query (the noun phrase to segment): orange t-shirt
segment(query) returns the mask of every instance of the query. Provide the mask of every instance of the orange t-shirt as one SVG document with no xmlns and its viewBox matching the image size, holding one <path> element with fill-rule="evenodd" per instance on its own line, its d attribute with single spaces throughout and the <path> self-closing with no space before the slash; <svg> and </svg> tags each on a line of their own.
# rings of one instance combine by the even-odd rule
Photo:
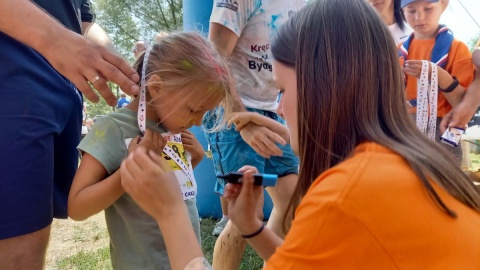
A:
<svg viewBox="0 0 480 270">
<path fill-rule="evenodd" d="M 283 243 L 266 263 L 265 269 L 333 269 L 337 270 L 346 269 L 480 269 L 480 214 L 462 204 L 440 188 L 436 189 L 443 202 L 457 213 L 458 218 L 452 218 L 440 209 L 430 197 L 414 172 L 402 157 L 390 150 L 376 143 L 363 143 L 356 148 L 353 156 L 335 167 L 320 175 L 312 185 L 296 211 L 296 217 Z"/>
<path fill-rule="evenodd" d="M 472 56 L 467 46 L 462 42 L 456 39 L 455 38 L 449 52 L 447 64 L 445 70 L 453 76 L 456 76 L 461 86 L 467 88 L 474 79 L 474 70 L 475 68 L 472 61 Z M 410 44 L 407 60 L 431 60 L 431 53 L 435 44 L 435 40 L 433 39 L 425 40 L 413 39 Z M 448 102 L 443 93 L 439 91 L 438 99 L 437 114 L 438 117 L 443 117 L 453 108 Z M 407 82 L 406 89 L 407 100 L 417 99 L 417 79 L 418 78 L 406 75 Z M 416 107 L 409 112 L 415 113 Z"/>
</svg>

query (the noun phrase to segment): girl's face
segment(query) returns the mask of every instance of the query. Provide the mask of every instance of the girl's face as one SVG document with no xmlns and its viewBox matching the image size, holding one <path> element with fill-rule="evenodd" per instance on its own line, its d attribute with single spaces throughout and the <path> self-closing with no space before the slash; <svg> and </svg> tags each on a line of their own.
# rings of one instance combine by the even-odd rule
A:
<svg viewBox="0 0 480 270">
<path fill-rule="evenodd" d="M 438 28 L 440 17 L 447 5 L 445 1 L 442 0 L 438 2 L 433 3 L 425 0 L 419 0 L 421 1 L 416 1 L 409 4 L 404 8 L 405 15 L 407 23 L 414 29 L 415 33 L 415 38 L 422 39 L 430 39 L 435 38 Z"/>
<path fill-rule="evenodd" d="M 221 91 L 219 90 L 201 90 L 196 87 L 189 89 L 180 89 L 173 91 L 163 91 L 159 90 L 150 92 L 152 97 L 153 107 L 159 120 L 164 127 L 170 132 L 175 134 L 183 131 L 193 126 L 193 125 L 200 126 L 204 115 L 207 111 L 214 109 L 221 101 L 221 96 L 217 93 L 209 93 L 209 91 Z"/>
<path fill-rule="evenodd" d="M 377 11 L 380 15 L 388 15 L 389 12 L 392 13 L 392 14 L 389 15 L 393 15 L 393 6 L 394 4 L 393 0 L 368 0 L 368 1 Z"/>
<path fill-rule="evenodd" d="M 290 143 L 292 148 L 294 152 L 298 155 L 299 144 L 298 143 L 297 108 L 297 82 L 295 69 L 287 66 L 277 61 L 273 61 L 273 77 L 276 84 L 282 93 L 277 110 L 277 113 L 285 119 L 288 128 L 290 133 Z"/>
</svg>

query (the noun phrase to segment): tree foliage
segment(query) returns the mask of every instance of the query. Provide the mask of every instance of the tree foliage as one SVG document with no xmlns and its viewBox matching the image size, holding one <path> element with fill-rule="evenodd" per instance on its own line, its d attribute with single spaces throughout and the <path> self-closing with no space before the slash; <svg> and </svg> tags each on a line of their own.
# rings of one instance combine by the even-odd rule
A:
<svg viewBox="0 0 480 270">
<path fill-rule="evenodd" d="M 132 64 L 134 60 L 132 50 L 133 46 L 136 41 L 141 41 L 146 39 L 152 41 L 156 33 L 163 32 L 170 32 L 181 29 L 183 22 L 183 13 L 182 0 L 91 0 L 96 16 L 96 22 L 105 29 L 111 38 L 116 49 Z M 89 117 L 93 117 L 100 114 L 105 114 L 110 112 L 115 109 L 109 107 L 103 99 L 101 103 L 96 104 L 86 101 L 89 105 L 88 110 Z M 120 93 L 116 85 L 110 84 L 111 88 L 118 97 Z"/>
<path fill-rule="evenodd" d="M 169 32 L 180 29 L 183 23 L 182 8 L 182 0 L 144 0 L 140 1 L 136 0 L 93 0 L 93 4 L 96 15 L 96 20 L 110 35 L 117 49 L 129 60 L 134 60 L 131 51 L 133 44 L 137 41 L 146 39 L 151 40 L 156 33 L 161 32 Z"/>
</svg>

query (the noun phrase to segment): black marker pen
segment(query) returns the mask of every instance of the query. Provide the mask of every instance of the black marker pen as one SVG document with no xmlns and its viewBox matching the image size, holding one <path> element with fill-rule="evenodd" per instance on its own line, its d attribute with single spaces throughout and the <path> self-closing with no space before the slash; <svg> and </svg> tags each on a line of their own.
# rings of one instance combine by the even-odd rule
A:
<svg viewBox="0 0 480 270">
<path fill-rule="evenodd" d="M 263 187 L 271 186 L 275 186 L 278 178 L 278 176 L 273 174 L 255 174 L 253 175 L 254 179 L 254 185 L 257 186 L 265 186 Z M 236 184 L 241 183 L 241 178 L 243 177 L 243 173 L 241 172 L 231 172 L 225 175 L 220 175 L 216 177 L 218 177 L 224 179 L 229 183 L 231 183 Z"/>
</svg>

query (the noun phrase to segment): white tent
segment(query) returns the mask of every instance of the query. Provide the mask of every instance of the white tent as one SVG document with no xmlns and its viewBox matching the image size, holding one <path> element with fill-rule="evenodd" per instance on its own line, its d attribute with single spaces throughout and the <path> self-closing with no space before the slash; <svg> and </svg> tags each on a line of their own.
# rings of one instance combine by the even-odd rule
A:
<svg viewBox="0 0 480 270">
<path fill-rule="evenodd" d="M 443 14 L 441 18 L 441 22 L 447 25 L 454 33 L 457 38 L 468 44 L 472 38 L 476 37 L 480 32 L 480 0 L 450 0 L 449 6 Z"/>
</svg>

